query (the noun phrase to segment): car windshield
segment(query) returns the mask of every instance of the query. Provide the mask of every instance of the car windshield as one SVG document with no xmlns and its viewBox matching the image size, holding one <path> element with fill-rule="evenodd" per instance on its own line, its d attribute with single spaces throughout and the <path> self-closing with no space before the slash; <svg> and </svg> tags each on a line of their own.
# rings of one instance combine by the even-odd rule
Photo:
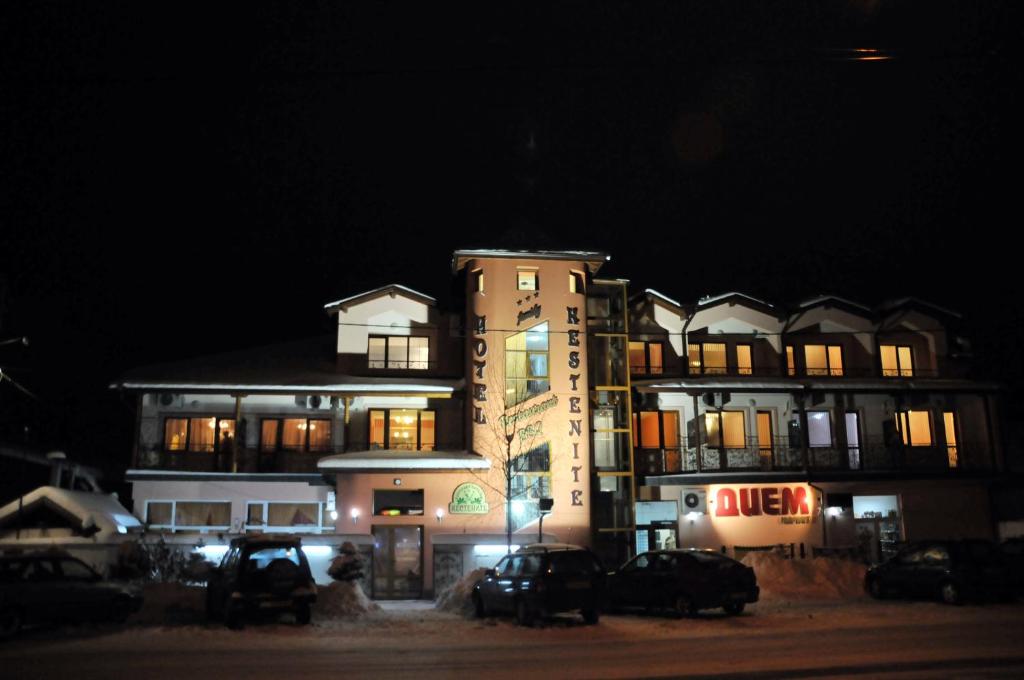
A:
<svg viewBox="0 0 1024 680">
<path fill-rule="evenodd" d="M 97 576 L 95 572 L 83 563 L 76 560 L 69 560 L 60 560 L 59 564 L 63 577 L 67 580 L 87 581 L 93 579 Z"/>
<path fill-rule="evenodd" d="M 247 557 L 248 569 L 263 569 L 274 560 L 283 559 L 289 560 L 296 565 L 300 565 L 300 561 L 297 549 L 293 546 L 270 546 L 254 548 Z"/>
<path fill-rule="evenodd" d="M 685 553 L 699 562 L 704 563 L 708 563 L 727 564 L 735 562 L 735 560 L 715 552 L 695 551 Z"/>
</svg>

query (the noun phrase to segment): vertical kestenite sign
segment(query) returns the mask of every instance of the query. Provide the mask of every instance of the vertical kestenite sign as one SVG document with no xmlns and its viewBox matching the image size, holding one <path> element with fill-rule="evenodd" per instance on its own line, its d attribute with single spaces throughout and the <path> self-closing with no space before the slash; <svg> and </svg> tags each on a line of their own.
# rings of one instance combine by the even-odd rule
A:
<svg viewBox="0 0 1024 680">
<path fill-rule="evenodd" d="M 569 436 L 573 454 L 571 470 L 573 487 L 570 492 L 572 506 L 583 507 L 583 490 L 580 486 L 580 473 L 583 469 L 579 453 L 580 442 L 582 435 L 582 410 L 580 406 L 581 398 L 578 394 L 574 394 L 569 397 L 569 405 L 570 421 Z M 572 372 L 579 370 L 581 364 L 580 355 L 580 325 L 578 307 L 574 306 L 566 306 L 567 322 L 568 361 L 570 389 L 571 393 L 579 391 L 579 381 L 582 374 Z"/>
</svg>

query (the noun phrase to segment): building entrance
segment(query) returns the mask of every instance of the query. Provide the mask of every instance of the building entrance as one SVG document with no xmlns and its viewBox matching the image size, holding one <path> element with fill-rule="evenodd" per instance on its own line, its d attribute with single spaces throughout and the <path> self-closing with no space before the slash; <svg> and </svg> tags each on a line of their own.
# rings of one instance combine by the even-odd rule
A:
<svg viewBox="0 0 1024 680">
<path fill-rule="evenodd" d="M 374 539 L 373 560 L 372 597 L 376 599 L 421 599 L 423 592 L 423 562 L 422 547 L 423 527 L 419 525 L 373 525 L 372 532 Z"/>
</svg>

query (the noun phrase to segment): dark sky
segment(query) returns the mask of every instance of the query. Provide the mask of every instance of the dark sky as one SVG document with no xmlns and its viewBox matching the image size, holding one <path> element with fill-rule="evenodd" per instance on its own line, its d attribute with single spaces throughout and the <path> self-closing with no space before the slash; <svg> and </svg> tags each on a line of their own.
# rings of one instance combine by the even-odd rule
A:
<svg viewBox="0 0 1024 680">
<path fill-rule="evenodd" d="M 606 272 L 685 300 L 736 288 L 781 304 L 824 291 L 872 303 L 912 294 L 964 312 L 982 374 L 1022 386 L 1020 248 L 1010 243 L 1019 223 L 1021 138 L 1021 12 L 1010 2 L 802 1 L 485 4 L 485 8 L 420 2 L 238 4 L 15 2 L 0 7 L 0 337 L 28 334 L 30 348 L 0 347 L 0 366 L 41 397 L 40 405 L 0 383 L 0 434 L 20 442 L 25 421 L 37 446 L 60 446 L 74 456 L 124 465 L 130 448 L 131 412 L 104 386 L 127 367 L 305 336 L 329 330 L 322 303 L 392 281 L 447 299 L 450 258 L 455 247 L 594 248 L 613 254 Z"/>
</svg>

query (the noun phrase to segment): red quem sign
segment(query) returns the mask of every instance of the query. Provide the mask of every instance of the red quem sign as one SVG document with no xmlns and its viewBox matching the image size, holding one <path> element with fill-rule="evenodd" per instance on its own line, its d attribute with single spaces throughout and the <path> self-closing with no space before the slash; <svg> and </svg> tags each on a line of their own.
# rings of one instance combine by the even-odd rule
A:
<svg viewBox="0 0 1024 680">
<path fill-rule="evenodd" d="M 777 516 L 810 514 L 806 486 L 794 486 L 792 487 L 755 487 L 721 488 L 717 490 L 714 513 L 716 517 L 749 516 L 768 515 Z"/>
</svg>

